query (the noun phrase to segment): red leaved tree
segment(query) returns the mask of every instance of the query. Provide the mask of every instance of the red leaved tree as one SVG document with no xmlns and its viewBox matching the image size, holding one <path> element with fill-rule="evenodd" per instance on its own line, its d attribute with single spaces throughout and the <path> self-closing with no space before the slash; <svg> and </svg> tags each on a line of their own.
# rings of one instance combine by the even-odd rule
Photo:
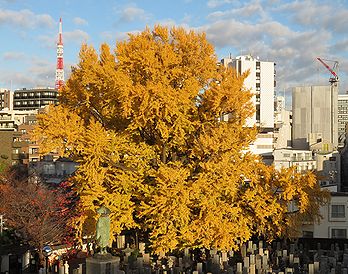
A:
<svg viewBox="0 0 348 274">
<path fill-rule="evenodd" d="M 7 226 L 13 228 L 23 241 L 38 249 L 41 261 L 43 259 L 42 252 L 42 248 L 46 245 L 50 245 L 64 242 L 71 232 L 71 230 L 68 224 L 69 220 L 73 214 L 73 202 L 70 194 L 66 189 L 59 186 L 53 188 L 44 184 L 32 182 L 29 180 L 19 181 L 15 179 L 11 175 L 7 175 L 0 177 L 0 208 L 0 212 L 5 215 L 7 222 Z"/>
</svg>

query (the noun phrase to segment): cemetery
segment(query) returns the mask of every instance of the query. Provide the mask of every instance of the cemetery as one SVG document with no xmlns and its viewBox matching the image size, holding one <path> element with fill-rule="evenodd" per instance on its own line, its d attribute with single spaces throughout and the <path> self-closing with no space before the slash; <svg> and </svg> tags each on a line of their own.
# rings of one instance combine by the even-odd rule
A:
<svg viewBox="0 0 348 274">
<path fill-rule="evenodd" d="M 323 245 L 319 240 L 316 244 L 315 239 L 300 239 L 294 242 L 286 242 L 276 241 L 269 243 L 262 241 L 249 241 L 241 246 L 240 251 L 236 252 L 231 251 L 223 252 L 215 250 L 198 249 L 192 250 L 187 249 L 170 255 L 166 254 L 154 255 L 149 253 L 144 243 L 139 243 L 137 248 L 129 248 L 124 235 L 117 237 L 116 248 L 109 248 L 110 253 L 101 254 L 90 252 L 88 258 L 76 258 L 68 261 L 56 260 L 57 250 L 53 250 L 47 272 L 45 268 L 41 268 L 38 272 L 28 272 L 43 274 L 47 273 L 62 274 L 166 274 L 177 274 L 181 273 L 192 274 L 200 274 L 207 273 L 218 274 L 222 273 L 231 274 L 286 274 L 290 273 L 307 274 L 343 274 L 348 273 L 348 244 L 343 241 L 326 241 Z M 0 273 L 23 273 L 10 271 Z"/>
</svg>

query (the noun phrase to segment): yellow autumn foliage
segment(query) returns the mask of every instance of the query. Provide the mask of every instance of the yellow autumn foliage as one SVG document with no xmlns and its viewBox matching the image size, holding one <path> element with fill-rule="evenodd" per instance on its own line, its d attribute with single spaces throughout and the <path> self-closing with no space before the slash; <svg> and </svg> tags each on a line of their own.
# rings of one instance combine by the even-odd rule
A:
<svg viewBox="0 0 348 274">
<path fill-rule="evenodd" d="M 233 70 L 217 66 L 217 60 L 212 45 L 207 42 L 205 35 L 178 28 L 156 26 L 153 30 L 147 29 L 137 34 L 130 34 L 128 40 L 118 43 L 112 52 L 107 44 L 102 44 L 99 53 L 91 46 L 83 45 L 80 52 L 80 60 L 60 94 L 60 105 L 49 109 L 45 114 L 40 115 L 35 137 L 41 144 L 42 153 L 57 150 L 60 154 L 74 159 L 79 165 L 72 182 L 79 196 L 79 209 L 81 214 L 74 222 L 80 239 L 87 234 L 93 234 L 96 217 L 95 209 L 103 204 L 111 210 L 111 233 L 113 237 L 125 229 L 137 227 L 149 232 L 149 236 L 154 252 L 165 252 L 186 247 L 212 247 L 222 250 L 237 249 L 252 236 L 258 235 L 270 240 L 280 236 L 293 236 L 302 220 L 319 220 L 319 206 L 327 201 L 327 194 L 320 190 L 314 174 L 297 174 L 293 168 L 279 171 L 264 165 L 259 157 L 246 151 L 257 134 L 256 128 L 244 127 L 246 119 L 252 115 L 254 108 L 250 100 L 252 95 L 244 86 L 244 80 L 248 74 L 239 75 Z M 291 201 L 299 208 L 297 212 L 289 212 L 288 206 Z M 220 118 L 228 116 L 228 121 Z"/>
</svg>

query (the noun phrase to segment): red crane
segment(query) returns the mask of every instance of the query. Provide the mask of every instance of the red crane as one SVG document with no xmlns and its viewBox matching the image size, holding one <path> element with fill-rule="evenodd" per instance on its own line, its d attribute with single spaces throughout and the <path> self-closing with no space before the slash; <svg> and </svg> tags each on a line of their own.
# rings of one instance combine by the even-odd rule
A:
<svg viewBox="0 0 348 274">
<path fill-rule="evenodd" d="M 334 65 L 332 69 L 329 65 L 328 65 L 325 63 L 324 60 L 318 57 L 317 56 L 317 60 L 321 62 L 330 72 L 330 73 L 334 76 L 330 78 L 329 81 L 331 84 L 336 85 L 336 84 L 339 80 L 339 78 L 335 71 L 336 69 L 337 71 L 338 65 L 338 61 L 326 60 L 325 61 L 328 61 L 334 62 Z"/>
</svg>

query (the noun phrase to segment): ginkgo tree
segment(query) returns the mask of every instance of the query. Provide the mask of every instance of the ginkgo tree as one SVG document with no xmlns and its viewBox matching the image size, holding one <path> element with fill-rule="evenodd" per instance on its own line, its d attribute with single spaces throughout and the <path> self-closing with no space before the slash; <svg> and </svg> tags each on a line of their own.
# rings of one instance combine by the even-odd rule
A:
<svg viewBox="0 0 348 274">
<path fill-rule="evenodd" d="M 252 236 L 262 236 L 268 239 L 287 235 L 294 231 L 303 218 L 319 219 L 319 206 L 327 201 L 328 195 L 320 190 L 314 173 L 297 173 L 295 169 L 276 170 L 271 166 L 264 165 L 259 157 L 248 152 L 248 147 L 257 134 L 256 128 L 245 127 L 245 121 L 254 111 L 251 92 L 245 88 L 243 83 L 248 74 L 238 75 L 234 70 L 218 66 L 213 46 L 208 42 L 204 34 L 177 28 L 155 26 L 153 30 L 147 29 L 137 34 L 130 34 L 128 40 L 117 43 L 113 52 L 107 44 L 101 44 L 99 53 L 91 46 L 83 45 L 80 51 L 78 66 L 74 67 L 65 87 L 60 92 L 60 105 L 49 108 L 45 114 L 40 115 L 35 137 L 40 143 L 41 153 L 55 150 L 79 163 L 78 169 L 73 179 L 74 187 L 80 198 L 79 207 L 81 214 L 74 221 L 80 239 L 87 234 L 93 234 L 93 224 L 97 218 L 96 209 L 103 204 L 111 210 L 111 238 L 127 229 L 136 227 L 148 231 L 153 250 L 158 253 L 188 247 L 201 247 L 223 249 L 237 249 Z M 298 208 L 297 212 L 288 212 L 288 205 L 292 201 Z"/>
</svg>

